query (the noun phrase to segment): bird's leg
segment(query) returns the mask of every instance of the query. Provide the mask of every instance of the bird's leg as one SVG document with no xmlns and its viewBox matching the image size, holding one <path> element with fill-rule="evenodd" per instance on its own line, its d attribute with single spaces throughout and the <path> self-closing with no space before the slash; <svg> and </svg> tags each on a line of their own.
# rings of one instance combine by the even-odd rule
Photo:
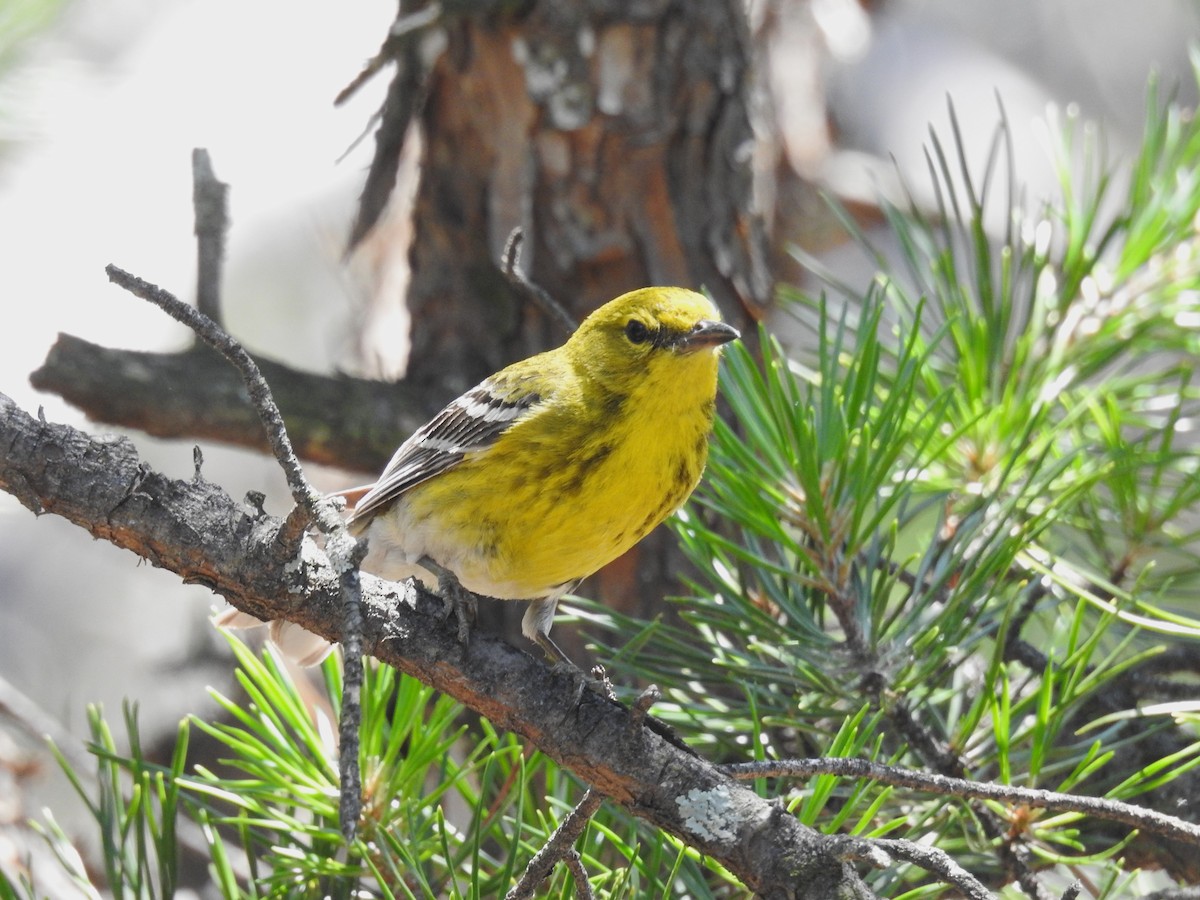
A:
<svg viewBox="0 0 1200 900">
<path fill-rule="evenodd" d="M 522 619 L 522 631 L 525 636 L 542 648 L 556 669 L 573 671 L 582 674 L 579 669 L 548 635 L 550 630 L 558 600 L 557 596 L 531 601 Z"/>
<path fill-rule="evenodd" d="M 610 699 L 615 699 L 613 688 L 602 666 L 596 665 L 589 674 L 582 671 L 549 636 L 558 597 L 531 601 L 522 621 L 522 631 L 525 636 L 540 646 L 552 663 L 555 672 L 573 674 L 579 681 L 574 703 L 578 703 L 585 688 L 589 686 Z"/>
<path fill-rule="evenodd" d="M 442 618 L 447 619 L 452 614 L 456 616 L 458 641 L 463 644 L 469 643 L 470 631 L 476 620 L 477 614 L 477 596 L 463 587 L 454 573 L 427 557 L 422 557 L 417 564 L 438 576 L 438 592 L 443 602 Z"/>
</svg>

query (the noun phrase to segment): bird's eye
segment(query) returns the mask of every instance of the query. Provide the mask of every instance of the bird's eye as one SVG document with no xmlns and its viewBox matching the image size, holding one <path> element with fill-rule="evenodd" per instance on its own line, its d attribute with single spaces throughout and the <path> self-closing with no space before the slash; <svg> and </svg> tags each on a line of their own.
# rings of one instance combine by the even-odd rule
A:
<svg viewBox="0 0 1200 900">
<path fill-rule="evenodd" d="M 650 332 L 646 325 L 637 319 L 631 319 L 627 324 L 625 328 L 625 334 L 632 344 L 641 344 L 650 338 Z"/>
</svg>

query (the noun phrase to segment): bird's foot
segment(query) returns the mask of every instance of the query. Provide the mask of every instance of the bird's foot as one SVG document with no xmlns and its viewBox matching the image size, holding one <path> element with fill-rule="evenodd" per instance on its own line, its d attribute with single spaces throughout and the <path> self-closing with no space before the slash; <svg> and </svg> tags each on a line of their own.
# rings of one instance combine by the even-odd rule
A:
<svg viewBox="0 0 1200 900">
<path fill-rule="evenodd" d="M 463 587 L 452 573 L 444 571 L 439 576 L 438 592 L 443 600 L 442 619 L 449 619 L 453 614 L 457 623 L 457 634 L 459 642 L 465 645 L 469 643 L 470 633 L 477 619 L 477 599 L 475 595 Z"/>
<path fill-rule="evenodd" d="M 475 594 L 463 587 L 455 573 L 424 556 L 418 563 L 438 577 L 438 593 L 443 603 L 441 618 L 446 621 L 453 614 L 457 623 L 457 635 L 459 642 L 465 645 L 469 643 L 470 632 L 477 618 L 477 598 Z"/>
<path fill-rule="evenodd" d="M 571 677 L 575 683 L 572 700 L 572 706 L 577 706 L 582 699 L 585 690 L 589 689 L 609 700 L 616 701 L 616 694 L 603 666 L 595 665 L 590 671 L 585 672 L 567 658 L 553 660 L 551 668 L 554 675 L 566 675 Z"/>
</svg>

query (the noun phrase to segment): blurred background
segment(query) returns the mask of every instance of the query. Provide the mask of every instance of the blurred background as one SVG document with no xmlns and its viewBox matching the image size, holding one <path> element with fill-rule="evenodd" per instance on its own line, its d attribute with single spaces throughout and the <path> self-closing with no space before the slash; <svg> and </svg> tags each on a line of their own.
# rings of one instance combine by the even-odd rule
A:
<svg viewBox="0 0 1200 900">
<path fill-rule="evenodd" d="M 370 125 L 386 84 L 377 78 L 340 108 L 332 100 L 377 49 L 395 13 L 394 3 L 371 0 L 348 5 L 218 0 L 0 0 L 0 390 L 30 412 L 42 406 L 48 419 L 106 433 L 57 397 L 36 392 L 28 381 L 61 331 L 107 346 L 151 350 L 180 349 L 189 337 L 162 314 L 108 284 L 103 267 L 112 262 L 190 300 L 195 276 L 190 151 L 208 148 L 218 177 L 231 187 L 224 300 L 228 330 L 255 350 L 322 373 L 339 369 L 389 376 L 402 375 L 406 349 L 404 221 L 384 232 L 386 241 L 344 259 L 346 238 L 371 151 Z M 1114 167 L 1138 141 L 1152 72 L 1166 94 L 1195 95 L 1188 45 L 1200 35 L 1200 7 L 1189 0 L 1010 0 L 936 0 L 751 2 L 747 15 L 761 42 L 757 65 L 778 132 L 777 154 L 805 183 L 869 209 L 881 193 L 893 196 L 901 179 L 923 200 L 929 130 L 948 136 L 948 103 L 953 104 L 970 158 L 982 162 L 1002 112 L 1011 127 L 1019 186 L 1030 202 L 1052 195 L 1057 183 L 1046 138 L 1048 125 L 1074 111 L 1096 127 Z M 100 703 L 113 715 L 125 697 L 138 700 L 145 733 L 169 735 L 182 715 L 207 709 L 206 686 L 228 680 L 225 649 L 206 621 L 219 599 L 49 516 L 34 518 L 9 495 L 0 494 L 0 777 L 20 780 L 21 791 L 0 790 L 1 828 L 50 804 L 69 828 L 69 794 L 52 765 L 15 763 L 35 758 L 36 743 L 6 715 L 22 695 L 67 729 L 82 734 L 87 703 Z M 874 271 L 859 254 L 829 237 L 817 206 L 794 208 L 795 197 L 765 197 L 794 240 L 854 285 L 865 285 Z M 261 490 L 271 514 L 284 515 L 290 505 L 275 464 L 253 453 L 205 444 L 205 474 L 234 497 Z M 159 441 L 131 434 L 148 464 L 175 478 L 192 476 L 192 443 Z M 314 471 L 318 487 L 333 488 L 363 480 L 360 474 Z"/>
</svg>

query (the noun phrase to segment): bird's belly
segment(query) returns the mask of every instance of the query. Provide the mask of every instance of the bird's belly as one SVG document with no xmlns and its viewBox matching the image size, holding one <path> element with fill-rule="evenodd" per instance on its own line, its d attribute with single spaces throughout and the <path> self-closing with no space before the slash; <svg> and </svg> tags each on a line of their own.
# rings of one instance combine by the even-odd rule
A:
<svg viewBox="0 0 1200 900">
<path fill-rule="evenodd" d="M 454 572 L 464 586 L 475 593 L 505 599 L 529 599 L 559 594 L 628 550 L 675 510 L 687 497 L 699 479 L 705 459 L 660 446 L 637 454 L 597 453 L 589 465 L 585 459 L 541 469 L 518 465 L 478 467 L 465 463 L 439 477 L 436 492 L 414 488 L 372 524 L 368 536 L 393 548 L 390 555 L 373 549 L 364 567 L 385 577 L 395 577 L 391 572 L 407 571 L 424 555 Z M 500 478 L 486 474 L 498 471 L 506 473 Z"/>
</svg>

